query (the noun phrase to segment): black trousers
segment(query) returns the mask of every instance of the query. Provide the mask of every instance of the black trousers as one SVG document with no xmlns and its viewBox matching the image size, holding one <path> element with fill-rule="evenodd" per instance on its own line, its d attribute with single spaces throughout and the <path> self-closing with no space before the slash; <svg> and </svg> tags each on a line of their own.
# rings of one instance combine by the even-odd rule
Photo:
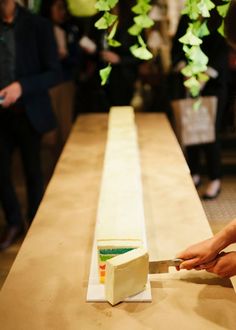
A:
<svg viewBox="0 0 236 330">
<path fill-rule="evenodd" d="M 220 179 L 222 175 L 221 166 L 221 153 L 220 142 L 217 140 L 216 142 L 207 144 L 199 145 L 188 147 L 186 148 L 187 160 L 190 170 L 192 175 L 201 173 L 201 162 L 200 164 L 201 156 L 202 152 L 205 157 L 206 161 L 207 173 L 209 179 L 211 180 Z"/>
<path fill-rule="evenodd" d="M 9 225 L 23 226 L 23 221 L 20 206 L 16 194 L 11 177 L 12 157 L 13 151 L 17 148 L 19 148 L 26 182 L 28 203 L 28 220 L 32 221 L 43 195 L 44 188 L 43 179 L 41 168 L 40 151 L 40 147 L 41 135 L 33 128 L 24 112 L 20 112 L 18 113 L 11 109 L 4 110 L 0 108 L 0 203 L 1 203 L 5 214 L 6 220 Z"/>
</svg>

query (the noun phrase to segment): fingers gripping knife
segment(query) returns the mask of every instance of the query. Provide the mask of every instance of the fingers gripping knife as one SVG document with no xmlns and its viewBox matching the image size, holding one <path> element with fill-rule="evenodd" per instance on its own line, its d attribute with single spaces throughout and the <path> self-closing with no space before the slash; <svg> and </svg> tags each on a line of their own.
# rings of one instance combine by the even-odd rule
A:
<svg viewBox="0 0 236 330">
<path fill-rule="evenodd" d="M 105 294 L 107 300 L 113 305 L 114 305 L 122 301 L 129 296 L 134 295 L 144 290 L 148 279 L 148 274 L 151 274 L 168 272 L 168 268 L 171 266 L 179 266 L 183 260 L 177 259 L 154 261 L 149 262 L 149 258 L 148 254 L 146 250 L 142 248 L 139 248 L 110 259 L 106 263 Z"/>
</svg>

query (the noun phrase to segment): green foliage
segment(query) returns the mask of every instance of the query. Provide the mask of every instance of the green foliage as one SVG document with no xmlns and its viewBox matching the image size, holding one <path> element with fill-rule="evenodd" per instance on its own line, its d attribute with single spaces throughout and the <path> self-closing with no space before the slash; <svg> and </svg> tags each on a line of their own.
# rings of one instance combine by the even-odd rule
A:
<svg viewBox="0 0 236 330">
<path fill-rule="evenodd" d="M 96 4 L 95 6 L 98 11 L 104 12 L 102 17 L 95 23 L 95 27 L 98 29 L 102 30 L 102 29 L 106 30 L 110 28 L 111 28 L 111 30 L 106 38 L 107 38 L 107 42 L 109 46 L 114 47 L 118 47 L 122 44 L 120 42 L 114 39 L 114 38 L 116 34 L 118 22 L 118 16 L 111 13 L 110 12 L 117 4 L 119 0 L 97 0 Z M 112 68 L 109 62 L 108 66 L 100 70 L 101 84 L 105 85 L 108 79 L 112 69 Z"/>
<path fill-rule="evenodd" d="M 230 2 L 230 0 L 222 0 L 226 3 L 225 4 L 217 6 L 217 10 L 220 16 L 222 16 L 222 18 L 226 18 L 225 17 L 229 8 Z M 218 29 L 218 31 L 224 38 L 224 20 L 222 20 L 222 23 Z"/>
<path fill-rule="evenodd" d="M 223 19 L 226 15 L 229 8 L 229 6 L 230 2 L 227 3 L 223 5 L 219 5 L 217 8 L 217 10 L 221 17 L 222 15 Z"/>
<path fill-rule="evenodd" d="M 132 46 L 130 48 L 131 53 L 136 57 L 142 60 L 149 60 L 153 57 L 152 53 L 148 50 L 144 41 L 140 34 L 139 36 L 138 34 L 138 44 L 135 44 Z"/>
<path fill-rule="evenodd" d="M 103 16 L 95 23 L 95 27 L 97 27 L 99 29 L 106 29 L 113 25 L 117 20 L 118 19 L 117 15 L 113 15 L 108 12 L 105 12 Z"/>
<path fill-rule="evenodd" d="M 148 14 L 151 8 L 150 0 L 137 0 L 136 5 L 132 7 L 132 12 L 137 15 L 134 18 L 134 25 L 127 30 L 132 35 L 137 37 L 137 42 L 130 49 L 131 53 L 136 57 L 143 60 L 148 60 L 153 57 L 151 53 L 147 48 L 146 44 L 141 36 L 143 29 L 152 27 L 151 26 L 155 23 L 149 18 Z M 107 41 L 109 46 L 114 47 L 118 47 L 121 45 L 120 42 L 114 39 L 116 34 L 118 22 L 118 17 L 109 12 L 116 6 L 118 2 L 123 0 L 97 0 L 95 7 L 99 11 L 104 12 L 102 17 L 94 25 L 99 29 L 111 29 L 107 37 Z M 102 81 L 102 85 L 104 85 L 108 78 L 111 71 L 111 65 L 109 64 L 106 68 L 100 70 L 100 74 Z"/>
<path fill-rule="evenodd" d="M 206 82 L 209 78 L 206 73 L 208 61 L 208 57 L 204 54 L 201 48 L 202 39 L 210 33 L 207 26 L 208 19 L 211 15 L 211 10 L 215 8 L 214 2 L 210 0 L 187 0 L 182 14 L 188 15 L 191 21 L 185 34 L 179 40 L 183 45 L 183 49 L 185 53 L 187 61 L 186 67 L 182 70 L 182 74 L 186 77 L 184 84 L 189 90 L 192 96 L 198 96 L 201 89 L 202 83 Z M 229 5 L 230 0 L 222 0 L 222 4 L 216 7 L 218 12 L 223 19 L 226 15 Z M 222 20 L 222 23 L 218 30 L 223 36 L 224 33 L 224 23 Z"/>
<path fill-rule="evenodd" d="M 114 8 L 116 4 L 117 4 L 119 0 L 98 0 L 95 5 L 95 8 L 99 10 L 100 11 L 109 11 L 113 8 Z"/>
<path fill-rule="evenodd" d="M 145 14 L 141 14 L 141 15 L 136 16 L 134 19 L 135 24 L 143 29 L 146 28 L 150 28 L 154 23 L 152 19 L 150 18 Z"/>
<path fill-rule="evenodd" d="M 101 85 L 105 85 L 108 79 L 111 72 L 112 68 L 110 64 L 108 64 L 108 66 L 102 69 L 101 69 L 99 73 L 100 73 L 101 81 Z"/>
<path fill-rule="evenodd" d="M 186 32 L 179 40 L 183 45 L 183 50 L 186 56 L 187 61 L 187 65 L 181 72 L 186 78 L 184 84 L 189 90 L 191 94 L 195 97 L 199 95 L 202 86 L 209 78 L 206 72 L 208 63 L 208 59 L 201 49 L 202 39 L 210 33 L 207 24 L 212 10 L 216 7 L 213 0 L 186 0 L 185 6 L 182 12 L 183 15 L 186 15 L 191 19 Z M 130 48 L 131 53 L 136 57 L 142 60 L 148 60 L 152 58 L 152 54 L 147 48 L 147 46 L 141 36 L 144 29 L 151 27 L 154 23 L 148 15 L 151 8 L 150 4 L 151 0 L 136 0 L 136 4 L 132 7 L 132 11 L 135 15 L 134 19 L 134 23 L 128 30 L 129 33 L 137 38 L 137 42 Z M 114 39 L 116 34 L 118 22 L 118 17 L 110 12 L 117 4 L 120 0 L 97 0 L 96 7 L 99 11 L 104 12 L 103 16 L 95 24 L 98 29 L 111 29 L 107 37 L 108 44 L 113 47 L 120 47 L 120 42 Z M 223 20 L 229 8 L 230 0 L 221 0 L 221 4 L 217 6 L 217 10 L 222 19 L 222 23 L 218 29 L 220 34 L 224 36 L 224 22 Z M 106 68 L 102 69 L 100 73 L 102 81 L 102 84 L 105 84 L 111 71 L 111 65 L 109 64 Z"/>
<path fill-rule="evenodd" d="M 150 60 L 153 56 L 151 52 L 147 49 L 147 46 L 142 37 L 142 33 L 143 29 L 148 28 L 149 28 L 154 25 L 154 23 L 152 19 L 148 16 L 150 9 L 151 9 L 150 0 L 137 0 L 137 1 L 136 5 L 132 7 L 132 12 L 136 14 L 136 15 L 133 20 L 134 20 L 134 25 L 131 26 L 128 31 L 130 34 L 137 37 L 137 43 L 130 47 L 130 50 L 133 55 L 134 56 L 142 60 Z"/>
<path fill-rule="evenodd" d="M 180 42 L 187 45 L 195 46 L 199 46 L 202 42 L 203 41 L 199 38 L 197 36 L 194 32 L 192 24 L 190 24 L 188 29 L 185 35 L 179 39 Z"/>
</svg>

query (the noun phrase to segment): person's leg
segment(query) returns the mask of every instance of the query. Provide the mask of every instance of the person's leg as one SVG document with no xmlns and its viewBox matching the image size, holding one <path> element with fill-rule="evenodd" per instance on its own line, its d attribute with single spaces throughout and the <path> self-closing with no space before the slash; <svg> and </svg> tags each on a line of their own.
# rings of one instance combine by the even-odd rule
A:
<svg viewBox="0 0 236 330">
<path fill-rule="evenodd" d="M 14 118 L 7 114 L 1 114 L 0 119 L 0 186 L 0 202 L 4 212 L 7 225 L 0 239 L 0 250 L 3 250 L 9 247 L 23 232 L 23 227 L 24 227 L 19 203 L 13 186 L 11 175 L 12 154 L 15 146 L 14 123 Z"/>
<path fill-rule="evenodd" d="M 5 215 L 8 225 L 13 226 L 17 226 L 22 227 L 22 218 L 19 204 L 13 185 L 11 175 L 11 167 L 12 159 L 13 145 L 12 141 L 0 137 L 0 160 L 1 158 L 0 165 L 0 199 Z"/>
<path fill-rule="evenodd" d="M 18 122 L 20 123 L 19 128 L 18 134 L 19 140 L 19 145 L 21 153 L 23 165 L 26 180 L 28 203 L 28 219 L 30 223 L 32 221 L 36 213 L 44 192 L 44 185 L 42 172 L 41 165 L 40 148 L 41 142 L 41 136 L 31 125 L 26 115 L 22 115 Z"/>
<path fill-rule="evenodd" d="M 219 136 L 222 120 L 222 116 L 227 104 L 227 88 L 225 80 L 226 78 L 222 76 L 222 85 L 218 86 L 215 86 L 215 95 L 217 95 L 218 102 L 216 115 L 215 128 L 216 139 L 214 143 L 211 143 L 203 145 L 203 150 L 205 155 L 207 167 L 207 172 L 209 180 L 209 183 L 203 196 L 203 199 L 213 199 L 217 197 L 220 192 L 221 188 L 222 167 L 221 164 L 221 148 Z M 211 95 L 211 93 L 208 94 Z"/>
<path fill-rule="evenodd" d="M 201 148 L 199 145 L 196 145 L 192 146 L 186 147 L 186 152 L 187 162 L 190 169 L 191 175 L 192 175 L 193 181 L 196 187 L 199 186 L 200 182 L 201 162 L 200 164 L 201 156 Z"/>
<path fill-rule="evenodd" d="M 222 175 L 221 166 L 221 159 L 220 148 L 220 144 L 217 140 L 216 142 L 203 145 L 203 149 L 205 154 L 207 165 L 207 172 L 208 176 L 211 181 L 216 179 L 220 179 Z"/>
<path fill-rule="evenodd" d="M 221 185 L 221 176 L 222 178 L 221 163 L 220 145 L 219 141 L 216 141 L 216 142 L 204 145 L 203 148 L 205 155 L 206 159 L 207 171 L 208 176 L 210 181 L 207 187 L 205 194 L 203 195 L 203 199 L 213 199 L 217 197 L 220 191 Z"/>
</svg>

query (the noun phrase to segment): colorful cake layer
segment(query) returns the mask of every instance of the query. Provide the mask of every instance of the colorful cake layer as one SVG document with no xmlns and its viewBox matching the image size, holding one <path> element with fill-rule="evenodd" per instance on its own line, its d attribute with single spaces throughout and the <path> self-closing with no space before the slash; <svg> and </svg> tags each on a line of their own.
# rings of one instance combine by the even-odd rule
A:
<svg viewBox="0 0 236 330">
<path fill-rule="evenodd" d="M 105 281 L 106 262 L 108 260 L 121 254 L 124 254 L 134 249 L 132 248 L 120 248 L 116 249 L 115 248 L 111 249 L 100 249 L 99 252 L 99 269 L 100 279 L 100 283 L 104 283 Z"/>
<path fill-rule="evenodd" d="M 141 173 L 140 169 L 138 148 L 136 128 L 134 120 L 134 113 L 132 107 L 113 107 L 110 112 L 108 130 L 108 136 L 105 154 L 104 164 L 97 218 L 96 240 L 97 242 L 100 282 L 104 281 L 106 270 L 106 260 L 143 246 L 143 227 L 144 219 L 142 194 Z"/>
</svg>

